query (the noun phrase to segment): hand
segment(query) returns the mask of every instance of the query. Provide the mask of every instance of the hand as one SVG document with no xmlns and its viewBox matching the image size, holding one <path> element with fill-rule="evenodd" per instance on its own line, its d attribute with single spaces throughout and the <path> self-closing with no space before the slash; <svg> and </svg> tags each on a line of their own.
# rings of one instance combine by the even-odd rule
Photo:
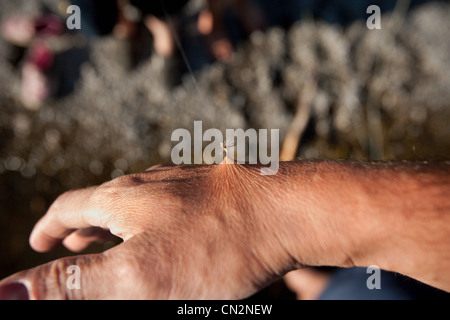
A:
<svg viewBox="0 0 450 320">
<path fill-rule="evenodd" d="M 177 167 L 155 167 L 143 173 L 121 177 L 97 187 L 65 193 L 56 200 L 42 219 L 37 223 L 30 237 L 30 244 L 35 251 L 43 252 L 51 249 L 63 240 L 63 244 L 73 251 L 81 251 L 96 239 L 92 231 L 95 226 L 97 235 L 103 235 L 106 230 L 123 239 L 123 243 L 103 253 L 64 258 L 14 275 L 0 282 L 0 296 L 37 299 L 154 299 L 245 298 L 282 275 L 289 264 L 289 255 L 281 250 L 282 246 L 273 230 L 276 223 L 269 219 L 273 206 L 263 192 L 268 186 L 260 178 L 258 169 L 245 168 L 237 165 L 221 165 L 217 166 Z M 70 265 L 77 265 L 81 273 L 81 290 L 69 289 L 66 282 L 72 274 L 66 272 Z"/>
</svg>

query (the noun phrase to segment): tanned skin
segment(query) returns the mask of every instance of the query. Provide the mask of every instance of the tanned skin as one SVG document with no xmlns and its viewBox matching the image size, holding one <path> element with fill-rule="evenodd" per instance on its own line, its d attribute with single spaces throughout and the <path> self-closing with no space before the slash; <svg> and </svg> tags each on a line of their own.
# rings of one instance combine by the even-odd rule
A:
<svg viewBox="0 0 450 320">
<path fill-rule="evenodd" d="M 288 272 L 304 266 L 332 266 L 345 267 L 377 265 L 381 268 L 406 275 L 443 290 L 450 291 L 450 171 L 450 163 L 363 163 L 343 161 L 300 161 L 280 163 L 279 173 L 272 176 L 261 176 L 259 166 L 228 164 L 209 166 L 158 166 L 139 174 L 128 175 L 96 187 L 66 193 L 59 197 L 35 227 L 30 238 L 32 248 L 40 252 L 49 251 L 61 242 L 72 251 L 82 251 L 106 230 L 123 239 L 123 243 L 103 253 L 64 258 L 16 274 L 0 282 L 0 298 L 16 297 L 19 286 L 26 298 L 35 299 L 235 299 L 248 297 Z M 70 290 L 66 284 L 69 275 L 66 271 L 70 265 L 78 265 L 81 271 L 81 290 Z"/>
</svg>

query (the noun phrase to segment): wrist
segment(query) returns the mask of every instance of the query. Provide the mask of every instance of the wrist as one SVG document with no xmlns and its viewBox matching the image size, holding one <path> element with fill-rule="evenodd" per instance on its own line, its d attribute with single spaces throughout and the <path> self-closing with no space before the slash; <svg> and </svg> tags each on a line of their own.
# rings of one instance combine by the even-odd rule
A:
<svg viewBox="0 0 450 320">
<path fill-rule="evenodd" d="M 280 178 L 283 182 L 280 188 L 285 191 L 279 194 L 278 202 L 283 204 L 280 208 L 280 212 L 285 218 L 279 220 L 284 223 L 280 228 L 285 230 L 290 255 L 303 265 L 316 266 L 329 266 L 350 267 L 361 263 L 358 258 L 364 250 L 365 242 L 361 237 L 354 237 L 360 233 L 360 228 L 367 226 L 358 214 L 363 205 L 358 197 L 358 193 L 352 180 L 352 176 L 347 173 L 344 167 L 335 162 L 319 161 L 304 161 L 302 162 L 287 162 L 280 166 Z M 364 234 L 370 238 L 371 234 Z M 369 244 L 371 239 L 366 239 Z"/>
<path fill-rule="evenodd" d="M 358 181 L 359 177 L 348 166 L 338 162 L 316 161 L 301 161 L 299 162 L 281 162 L 278 173 L 272 176 L 261 176 L 259 166 L 222 165 L 217 166 L 215 180 L 221 186 L 217 188 L 225 191 L 219 197 L 231 197 L 227 203 L 236 203 L 233 212 L 239 212 L 240 220 L 239 224 L 246 225 L 247 245 L 255 256 L 258 264 L 279 275 L 302 266 L 331 266 L 346 267 L 378 264 L 376 260 L 370 261 L 378 250 L 377 245 L 386 234 L 381 225 L 378 213 L 369 207 L 370 195 L 366 193 Z"/>
<path fill-rule="evenodd" d="M 279 274 L 307 265 L 320 265 L 349 266 L 353 264 L 353 245 L 348 221 L 353 217 L 339 205 L 338 209 L 343 212 L 336 212 L 336 190 L 332 190 L 329 179 L 335 168 L 324 162 L 281 162 L 277 175 L 267 176 L 260 175 L 260 166 L 222 165 L 217 166 L 214 180 L 218 182 L 217 190 L 221 190 L 217 196 L 226 199 L 230 197 L 226 202 L 236 204 L 230 212 L 237 212 L 240 220 L 239 224 L 245 225 L 246 232 L 250 235 L 246 241 L 259 263 Z"/>
<path fill-rule="evenodd" d="M 304 265 L 317 266 L 324 265 L 346 267 L 376 264 L 377 260 L 367 264 L 369 260 L 373 258 L 378 250 L 377 245 L 385 235 L 385 230 L 382 226 L 378 212 L 368 206 L 370 197 L 358 182 L 358 176 L 354 174 L 352 169 L 343 163 L 327 161 L 304 161 L 300 162 L 286 162 L 280 163 L 279 173 L 271 177 L 257 177 L 263 187 L 259 197 L 266 199 L 257 211 L 266 225 L 265 230 L 273 230 L 271 238 L 275 240 L 276 246 L 284 251 L 284 268 L 289 270 Z"/>
</svg>

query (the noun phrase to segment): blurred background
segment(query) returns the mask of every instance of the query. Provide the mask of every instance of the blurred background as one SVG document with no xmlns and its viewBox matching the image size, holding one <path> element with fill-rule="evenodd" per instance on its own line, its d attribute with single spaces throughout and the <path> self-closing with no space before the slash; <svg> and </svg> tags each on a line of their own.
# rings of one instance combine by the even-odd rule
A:
<svg viewBox="0 0 450 320">
<path fill-rule="evenodd" d="M 178 128 L 193 129 L 193 120 L 203 120 L 205 125 L 223 130 L 229 128 L 280 129 L 284 159 L 299 158 L 378 160 L 449 160 L 450 154 L 450 1 L 402 0 L 397 1 L 291 0 L 232 0 L 124 1 L 0 0 L 0 278 L 71 253 L 62 248 L 47 254 L 34 253 L 27 243 L 33 226 L 57 196 L 67 190 L 96 185 L 128 173 L 139 172 L 155 164 L 170 161 L 172 131 Z M 69 30 L 66 25 L 67 7 L 76 3 L 81 9 L 81 29 Z M 366 25 L 368 5 L 378 5 L 382 13 L 380 30 L 369 30 Z M 295 298 L 280 281 L 260 294 L 263 298 Z M 113 246 L 116 241 L 94 246 L 87 252 L 97 252 Z"/>
</svg>

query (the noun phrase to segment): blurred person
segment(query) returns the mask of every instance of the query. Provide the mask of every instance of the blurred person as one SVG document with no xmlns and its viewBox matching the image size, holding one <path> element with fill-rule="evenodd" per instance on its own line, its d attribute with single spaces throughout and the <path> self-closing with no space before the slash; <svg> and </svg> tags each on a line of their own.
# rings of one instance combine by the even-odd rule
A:
<svg viewBox="0 0 450 320">
<path fill-rule="evenodd" d="M 53 38 L 64 34 L 64 24 L 58 16 L 49 13 L 45 13 L 37 17 L 15 15 L 2 22 L 1 29 L 2 37 L 13 46 L 14 55 L 18 52 L 17 56 L 12 57 L 14 64 L 20 64 L 21 75 L 22 81 L 20 93 L 21 100 L 25 106 L 30 109 L 35 110 L 39 108 L 42 102 L 52 95 L 57 90 L 51 82 L 49 75 L 55 58 L 55 54 L 48 42 Z"/>
<path fill-rule="evenodd" d="M 156 166 L 142 173 L 121 177 L 96 187 L 66 193 L 59 197 L 35 227 L 30 237 L 30 244 L 37 252 L 46 252 L 62 242 L 68 249 L 78 252 L 109 231 L 125 241 L 103 253 L 63 258 L 11 276 L 0 282 L 0 299 L 235 299 L 248 297 L 288 272 L 306 266 L 368 267 L 375 264 L 382 269 L 400 273 L 442 290 L 450 292 L 450 220 L 450 164 L 446 162 L 431 163 L 324 161 L 281 162 L 278 174 L 271 176 L 260 176 L 260 166 L 229 164 L 206 166 Z M 72 274 L 65 271 L 71 266 L 77 266 L 80 271 L 80 290 L 72 290 L 67 284 Z"/>
<path fill-rule="evenodd" d="M 129 51 L 127 55 L 118 57 L 125 68 L 133 67 L 151 54 L 147 48 L 146 41 L 153 41 L 150 45 L 158 55 L 168 60 L 167 66 L 171 68 L 170 58 L 174 58 L 176 49 L 174 37 L 177 37 L 178 22 L 177 15 L 190 0 L 153 1 L 137 0 L 117 0 L 113 1 L 97 0 L 72 0 L 71 4 L 79 6 L 81 13 L 81 30 L 73 30 L 91 38 L 112 34 L 118 39 L 127 41 Z M 7 19 L 2 25 L 2 34 L 5 39 L 16 47 L 23 48 L 24 54 L 20 61 L 22 78 L 20 95 L 22 103 L 29 109 L 36 110 L 49 98 L 56 96 L 59 90 L 58 86 L 65 81 L 56 80 L 54 64 L 57 54 L 48 41 L 63 34 L 73 32 L 65 27 L 64 19 L 68 17 L 66 10 L 69 3 L 62 1 L 59 10 L 59 15 L 51 13 L 44 13 L 40 16 L 14 16 Z M 229 62 L 233 55 L 232 37 L 228 31 L 230 22 L 226 20 L 227 13 L 231 10 L 238 19 L 240 26 L 245 34 L 249 34 L 254 31 L 264 27 L 264 15 L 257 5 L 250 0 L 216 0 L 208 2 L 208 7 L 199 14 L 197 27 L 205 40 L 206 51 L 210 53 L 214 60 Z M 149 31 L 151 38 L 144 36 L 143 28 Z M 75 79 L 65 79 L 69 82 L 74 83 Z M 69 75 L 77 76 L 72 70 Z"/>
<path fill-rule="evenodd" d="M 74 0 L 71 2 L 92 13 L 88 15 L 84 25 L 88 25 L 87 30 L 88 34 L 103 34 L 111 32 L 119 38 L 125 39 L 132 38 L 137 32 L 136 22 L 142 21 L 153 36 L 155 52 L 164 57 L 170 57 L 174 52 L 175 46 L 173 37 L 177 24 L 176 14 L 187 4 L 188 0 L 155 1 L 133 0 L 118 0 L 108 6 L 101 0 L 90 1 L 86 0 Z M 233 53 L 232 41 L 227 29 L 227 14 L 230 10 L 237 18 L 244 33 L 248 35 L 254 31 L 263 29 L 265 25 L 265 20 L 263 12 L 252 0 L 209 0 L 205 9 L 199 14 L 197 26 L 200 32 L 205 38 L 207 48 L 215 60 L 224 61 L 229 61 Z M 111 13 L 104 17 L 105 9 Z"/>
<path fill-rule="evenodd" d="M 175 15 L 184 7 L 189 0 L 152 1 L 138 0 L 118 0 L 114 1 L 94 0 L 72 0 L 73 4 L 79 6 L 82 12 L 88 12 L 82 16 L 83 22 L 82 32 L 89 36 L 99 36 L 111 33 L 119 39 L 132 39 L 138 35 L 140 24 L 144 24 L 148 29 L 153 37 L 153 45 L 156 53 L 164 57 L 170 57 L 174 52 L 173 30 L 171 28 L 171 23 L 176 24 L 176 19 Z"/>
<path fill-rule="evenodd" d="M 233 56 L 234 49 L 231 37 L 228 31 L 226 18 L 228 10 L 232 10 L 236 16 L 244 34 L 248 35 L 257 30 L 263 30 L 266 26 L 266 21 L 264 12 L 253 0 L 207 0 L 208 7 L 200 13 L 198 21 L 198 28 L 201 34 L 205 36 L 207 43 L 207 47 L 214 59 L 224 62 L 230 61 Z"/>
<path fill-rule="evenodd" d="M 1 36 L 21 53 L 12 58 L 13 63 L 20 66 L 21 80 L 20 99 L 24 106 L 32 110 L 38 110 L 48 98 L 56 96 L 59 90 L 58 83 L 61 81 L 55 81 L 55 71 L 53 67 L 57 53 L 51 44 L 51 40 L 69 32 L 65 25 L 66 11 L 67 5 L 62 0 L 59 14 L 53 13 L 46 7 L 39 16 L 15 15 L 7 18 L 1 24 Z M 139 23 L 145 24 L 153 36 L 155 53 L 167 58 L 173 55 L 174 49 L 172 35 L 167 20 L 184 6 L 189 0 L 153 1 L 133 0 L 129 1 L 125 0 L 110 1 L 96 0 L 73 0 L 72 4 L 80 6 L 81 12 L 82 28 L 78 31 L 89 37 L 105 35 L 111 33 L 120 39 L 132 39 L 139 34 Z"/>
</svg>

